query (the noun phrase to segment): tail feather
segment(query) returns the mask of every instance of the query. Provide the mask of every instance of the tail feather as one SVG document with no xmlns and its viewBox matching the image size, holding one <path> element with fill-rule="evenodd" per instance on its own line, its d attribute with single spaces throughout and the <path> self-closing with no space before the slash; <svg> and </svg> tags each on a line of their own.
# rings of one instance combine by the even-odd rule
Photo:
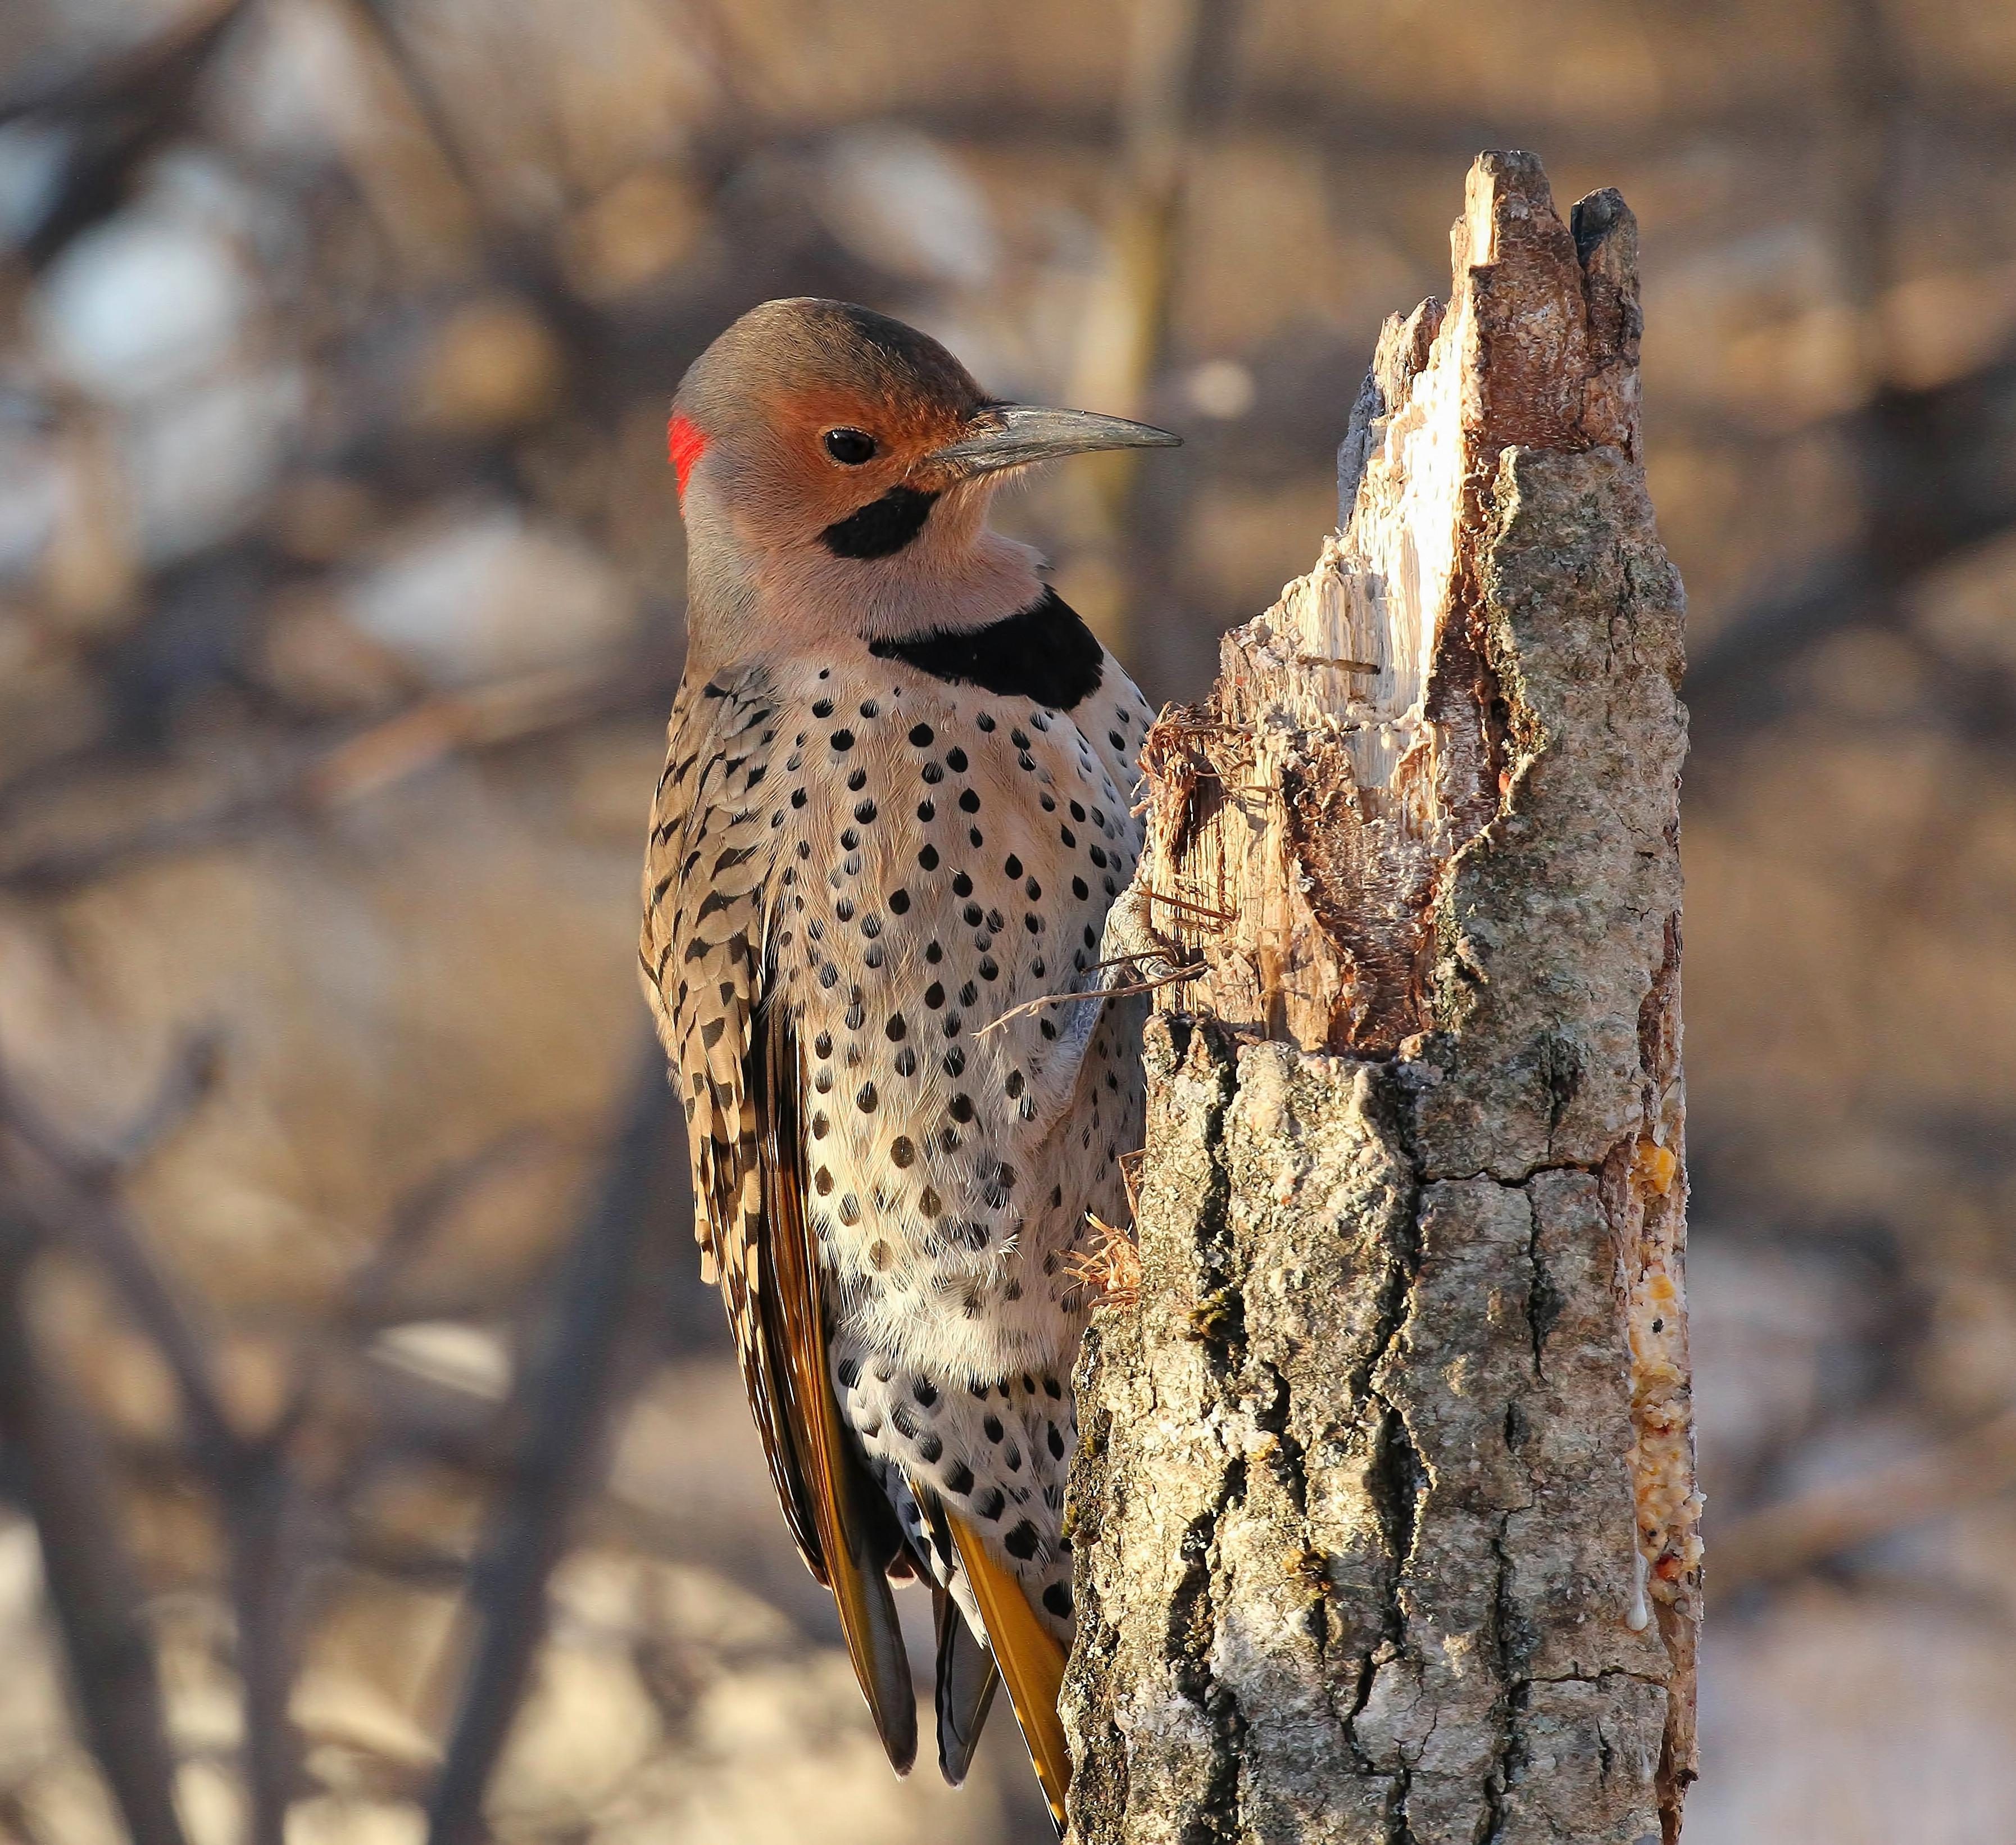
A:
<svg viewBox="0 0 2016 1845">
<path fill-rule="evenodd" d="M 985 1645 L 974 1633 L 951 1592 L 934 1584 L 934 1599 L 938 1642 L 935 1698 L 939 1761 L 944 1780 L 955 1787 L 964 1781 L 1000 1678 L 995 1664 Z"/>
<path fill-rule="evenodd" d="M 1060 1839 L 1066 1830 L 1066 1798 L 1071 1767 L 1057 1708 L 1065 1659 L 1064 1646 L 1039 1620 L 1013 1572 L 988 1554 L 981 1533 L 964 1519 L 948 1513 L 961 1566 L 974 1592 L 993 1652 Z"/>
</svg>

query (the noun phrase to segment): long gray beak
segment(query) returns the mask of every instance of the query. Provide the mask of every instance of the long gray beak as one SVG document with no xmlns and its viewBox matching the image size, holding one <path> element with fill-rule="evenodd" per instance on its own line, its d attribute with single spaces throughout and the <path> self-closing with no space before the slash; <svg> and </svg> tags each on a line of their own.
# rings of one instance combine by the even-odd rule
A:
<svg viewBox="0 0 2016 1845">
<path fill-rule="evenodd" d="M 1144 423 L 1089 412 L 1021 405 L 993 405 L 976 413 L 967 425 L 969 433 L 930 457 L 969 476 L 1087 452 L 1135 448 L 1180 445 L 1181 436 Z"/>
</svg>

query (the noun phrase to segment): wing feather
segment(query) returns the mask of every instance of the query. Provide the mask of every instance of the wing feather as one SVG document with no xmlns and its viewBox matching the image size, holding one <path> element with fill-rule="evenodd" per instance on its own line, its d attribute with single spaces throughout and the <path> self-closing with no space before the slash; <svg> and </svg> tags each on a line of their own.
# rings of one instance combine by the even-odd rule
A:
<svg viewBox="0 0 2016 1845">
<path fill-rule="evenodd" d="M 745 1389 L 781 1510 L 807 1567 L 824 1584 L 828 1579 L 812 1503 L 783 1422 L 783 1395 L 776 1351 L 764 1332 L 761 1269 L 763 1191 L 750 1057 L 762 992 L 766 825 L 750 808 L 749 750 L 741 741 L 770 719 L 773 704 L 760 679 L 729 685 L 682 683 L 671 712 L 667 769 L 657 793 L 644 873 L 645 910 L 640 956 L 646 986 L 687 1119 L 695 1200 L 694 1224 L 706 1278 L 719 1284 L 743 1371 Z"/>
<path fill-rule="evenodd" d="M 841 1425 L 828 1370 L 826 1324 L 815 1249 L 804 1209 L 803 1148 L 798 1105 L 805 1074 L 790 1016 L 782 1005 L 770 1007 L 756 1040 L 762 1071 L 764 1213 L 763 1328 L 782 1386 L 783 1429 L 795 1455 L 795 1476 L 806 1490 L 851 1659 L 891 1764 L 903 1775 L 914 1764 L 918 1737 L 915 1695 L 887 1571 L 904 1545 L 892 1506 L 871 1478 Z"/>
<path fill-rule="evenodd" d="M 790 1013 L 767 991 L 765 946 L 771 828 L 754 793 L 765 765 L 747 740 L 774 718 L 774 703 L 759 675 L 733 684 L 683 687 L 674 705 L 667 769 L 660 787 L 645 870 L 642 970 L 688 1119 L 694 1178 L 696 1231 L 707 1272 L 722 1287 L 754 1417 L 782 1512 L 808 1569 L 834 1593 L 850 1654 L 892 1765 L 907 1773 L 917 1746 L 915 1698 L 886 1572 L 904 1551 L 900 1524 L 841 1426 L 826 1368 L 826 1334 L 817 1257 L 805 1209 L 800 1097 L 805 1075 Z"/>
</svg>

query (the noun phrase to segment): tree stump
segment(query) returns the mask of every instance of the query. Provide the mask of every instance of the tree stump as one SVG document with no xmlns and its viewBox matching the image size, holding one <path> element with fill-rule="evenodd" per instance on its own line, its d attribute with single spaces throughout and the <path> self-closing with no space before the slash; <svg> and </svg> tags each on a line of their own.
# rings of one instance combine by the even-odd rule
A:
<svg viewBox="0 0 2016 1845">
<path fill-rule="evenodd" d="M 1226 636 L 1214 697 L 1165 714 L 1147 742 L 1149 843 L 1132 899 L 1195 978 L 1161 989 L 1147 1033 L 1150 1113 L 1138 1213 L 1139 1292 L 1097 1316 L 1078 1375 L 1083 1444 L 1071 1479 L 1079 1634 L 1065 1686 L 1074 1830 L 1082 1845 L 1675 1840 L 1694 1763 L 1693 1677 L 1701 1600 L 1683 1277 L 1685 1197 L 1679 1004 L 1682 589 L 1657 538 L 1639 453 L 1635 222 L 1615 191 L 1591 194 L 1562 225 L 1536 160 L 1503 152 L 1477 160 L 1454 235 L 1453 297 L 1386 324 L 1339 459 L 1342 528 L 1269 612 Z"/>
</svg>

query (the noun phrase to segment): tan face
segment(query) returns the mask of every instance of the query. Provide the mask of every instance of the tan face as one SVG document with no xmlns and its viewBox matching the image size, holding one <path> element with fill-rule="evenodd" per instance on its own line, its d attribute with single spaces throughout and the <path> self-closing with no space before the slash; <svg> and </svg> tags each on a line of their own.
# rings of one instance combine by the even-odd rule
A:
<svg viewBox="0 0 2016 1845">
<path fill-rule="evenodd" d="M 751 404 L 753 427 L 729 440 L 727 457 L 742 489 L 767 501 L 765 524 L 810 538 L 867 507 L 898 487 L 941 495 L 959 484 L 953 470 L 932 459 L 935 453 L 957 440 L 965 427 L 965 417 L 952 405 L 921 396 L 900 402 L 833 384 L 801 391 L 779 390 L 758 395 Z"/>
<path fill-rule="evenodd" d="M 684 495 L 704 478 L 708 503 L 726 508 L 737 530 L 768 545 L 817 542 L 820 534 L 901 487 L 925 493 L 947 492 L 956 485 L 956 472 L 931 460 L 935 452 L 959 439 L 971 416 L 991 401 L 955 358 L 929 337 L 869 310 L 819 300 L 768 302 L 739 319 L 697 361 L 682 383 L 673 409 L 672 449 Z"/>
</svg>

